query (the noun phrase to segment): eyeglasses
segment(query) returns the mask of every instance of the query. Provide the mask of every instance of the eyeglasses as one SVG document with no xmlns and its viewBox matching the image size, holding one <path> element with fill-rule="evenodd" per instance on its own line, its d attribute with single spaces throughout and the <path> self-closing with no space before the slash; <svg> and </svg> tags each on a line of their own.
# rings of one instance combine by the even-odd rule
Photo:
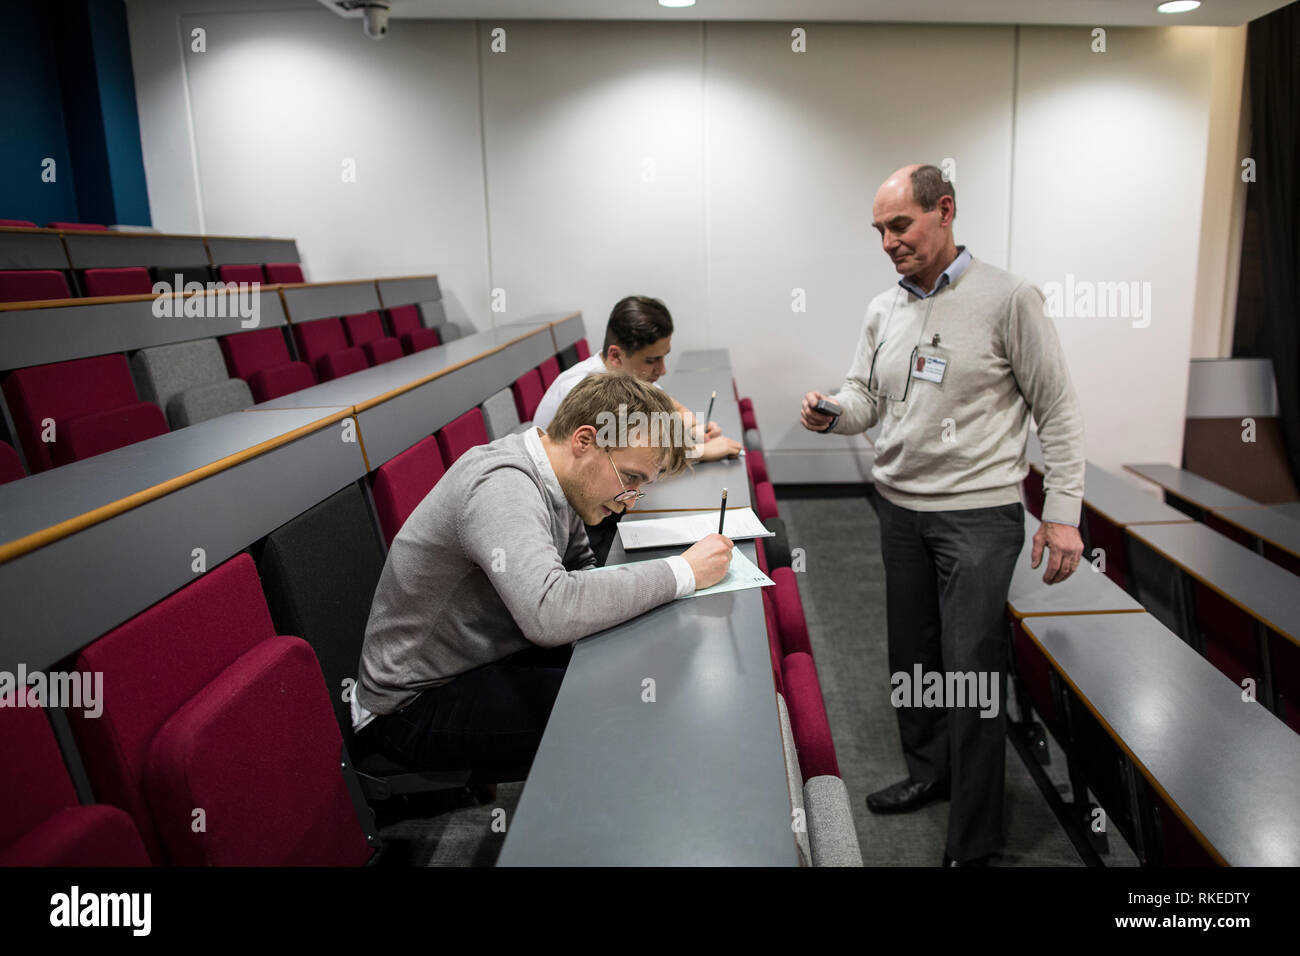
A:
<svg viewBox="0 0 1300 956">
<path fill-rule="evenodd" d="M 624 489 L 619 495 L 615 496 L 613 500 L 620 503 L 633 503 L 640 500 L 646 496 L 646 493 L 626 488 L 623 482 L 616 465 L 613 462 L 611 454 L 606 449 L 606 454 L 610 461 L 620 485 Z"/>
<path fill-rule="evenodd" d="M 872 401 L 878 401 L 882 395 L 879 384 L 876 378 L 876 369 L 877 359 L 886 342 L 882 340 L 873 353 L 867 384 L 867 392 Z M 883 397 L 890 401 L 899 402 L 906 402 L 912 378 L 911 370 L 915 365 L 919 348 L 915 346 L 909 359 L 909 366 L 902 395 L 885 394 Z"/>
</svg>

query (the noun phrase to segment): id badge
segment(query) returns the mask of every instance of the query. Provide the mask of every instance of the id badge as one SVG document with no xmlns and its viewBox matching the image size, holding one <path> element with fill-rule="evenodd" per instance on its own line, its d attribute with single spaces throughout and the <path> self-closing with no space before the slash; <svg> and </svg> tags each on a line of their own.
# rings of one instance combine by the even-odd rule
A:
<svg viewBox="0 0 1300 956">
<path fill-rule="evenodd" d="M 912 378 L 942 386 L 946 371 L 948 360 L 940 348 L 930 346 L 923 349 L 918 349 L 911 372 Z"/>
</svg>

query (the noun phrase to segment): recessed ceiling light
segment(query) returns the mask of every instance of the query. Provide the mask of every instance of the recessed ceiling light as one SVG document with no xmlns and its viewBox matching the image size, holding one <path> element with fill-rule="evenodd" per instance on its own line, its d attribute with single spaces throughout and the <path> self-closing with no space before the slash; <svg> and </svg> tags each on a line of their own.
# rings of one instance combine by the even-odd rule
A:
<svg viewBox="0 0 1300 956">
<path fill-rule="evenodd" d="M 682 8 L 694 6 L 696 0 L 658 0 L 659 5 L 669 8 Z"/>
<path fill-rule="evenodd" d="M 1165 14 L 1173 14 L 1189 12 L 1198 8 L 1201 4 L 1201 0 L 1168 0 L 1157 5 L 1157 12 Z"/>
</svg>

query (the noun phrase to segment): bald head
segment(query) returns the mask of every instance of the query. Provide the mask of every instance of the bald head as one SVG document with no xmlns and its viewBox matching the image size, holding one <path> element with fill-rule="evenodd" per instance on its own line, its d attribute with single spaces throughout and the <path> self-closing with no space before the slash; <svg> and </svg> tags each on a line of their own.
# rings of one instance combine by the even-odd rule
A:
<svg viewBox="0 0 1300 956">
<path fill-rule="evenodd" d="M 897 271 L 928 291 L 942 272 L 956 258 L 956 247 L 952 234 L 952 222 L 955 215 L 955 191 L 937 167 L 931 165 L 911 164 L 898 169 L 878 189 L 873 204 L 873 226 L 882 237 L 882 247 L 893 263 Z"/>
</svg>

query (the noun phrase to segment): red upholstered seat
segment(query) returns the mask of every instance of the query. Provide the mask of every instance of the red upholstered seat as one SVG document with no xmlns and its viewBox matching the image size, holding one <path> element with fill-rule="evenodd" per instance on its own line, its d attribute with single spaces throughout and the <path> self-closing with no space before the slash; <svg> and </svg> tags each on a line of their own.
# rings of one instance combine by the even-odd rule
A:
<svg viewBox="0 0 1300 956">
<path fill-rule="evenodd" d="M 740 398 L 739 405 L 741 416 L 742 428 L 747 429 L 757 429 L 758 427 L 752 404 L 752 400 L 748 398 Z"/>
<path fill-rule="evenodd" d="M 437 346 L 441 343 L 440 335 L 434 328 L 423 328 L 402 334 L 399 338 L 404 351 L 409 354 Z"/>
<path fill-rule="evenodd" d="M 137 406 L 139 401 L 124 355 L 113 354 L 15 370 L 7 376 L 3 387 L 28 464 L 34 474 L 54 466 L 56 449 L 68 441 L 67 426 L 84 416 Z M 105 441 L 109 438 L 124 444 L 167 431 L 165 420 L 155 405 L 156 416 L 140 410 L 100 423 L 112 433 L 99 437 L 88 434 L 89 421 L 75 427 L 80 448 L 95 453 L 106 450 Z M 46 418 L 54 421 L 54 443 L 41 441 Z M 74 459 L 71 449 L 58 450 L 60 464 Z"/>
<path fill-rule="evenodd" d="M 38 228 L 34 222 L 24 220 L 4 219 L 0 219 L 0 227 L 13 228 Z"/>
<path fill-rule="evenodd" d="M 230 374 L 247 382 L 256 401 L 263 402 L 317 384 L 315 373 L 305 363 L 292 361 L 280 328 L 267 328 L 220 337 L 219 342 Z"/>
<path fill-rule="evenodd" d="M 46 228 L 70 231 L 107 231 L 107 226 L 102 224 L 67 222 L 50 222 L 46 224 Z"/>
<path fill-rule="evenodd" d="M 20 457 L 15 448 L 7 443 L 0 442 L 0 484 L 20 479 L 26 476 Z"/>
<path fill-rule="evenodd" d="M 241 264 L 237 265 L 223 265 L 218 267 L 218 279 L 223 282 L 236 283 L 260 284 L 265 281 L 262 266 L 257 264 Z"/>
<path fill-rule="evenodd" d="M 538 370 L 534 368 L 523 374 L 511 386 L 517 412 L 521 422 L 531 421 L 537 407 L 545 393 L 541 377 Z"/>
<path fill-rule="evenodd" d="M 55 270 L 9 270 L 0 272 L 0 302 L 20 302 L 72 298 L 64 273 Z"/>
<path fill-rule="evenodd" d="M 783 680 L 797 754 L 804 782 L 815 776 L 826 775 L 839 776 L 839 770 L 816 669 L 812 657 L 806 653 L 799 652 L 786 655 L 783 662 Z"/>
<path fill-rule="evenodd" d="M 0 705 L 0 766 L 7 768 L 5 785 L 0 788 L 0 866 L 142 866 L 150 863 L 139 834 L 128 815 L 116 807 L 101 805 L 81 806 L 44 710 L 39 706 L 33 689 L 23 688 L 25 706 L 18 708 L 16 694 L 10 691 Z"/>
<path fill-rule="evenodd" d="M 771 602 L 775 612 L 778 631 L 785 654 L 800 652 L 811 654 L 812 650 L 802 603 L 794 573 L 790 567 L 771 568 L 768 575 L 775 583 L 775 587 L 765 590 L 771 592 Z"/>
<path fill-rule="evenodd" d="M 557 358 L 553 356 L 541 363 L 538 367 L 538 371 L 541 377 L 543 388 L 543 394 L 547 390 L 558 376 L 560 372 L 559 362 Z"/>
<path fill-rule="evenodd" d="M 378 311 L 373 310 L 363 313 L 344 316 L 342 320 L 349 340 L 353 346 L 361 346 L 369 365 L 376 365 L 401 357 L 403 353 L 401 343 L 395 338 L 387 336 Z"/>
<path fill-rule="evenodd" d="M 304 283 L 304 277 L 299 263 L 267 263 L 264 267 L 266 278 L 269 283 L 283 284 Z"/>
<path fill-rule="evenodd" d="M 166 433 L 169 429 L 164 415 L 157 405 L 147 402 L 137 402 L 130 405 L 89 413 L 67 421 L 63 424 L 57 440 L 52 446 L 54 462 L 60 465 L 82 460 Z"/>
<path fill-rule="evenodd" d="M 142 267 L 131 268 L 87 269 L 84 274 L 86 294 L 92 296 L 146 295 L 153 293 L 153 285 L 147 269 Z"/>
<path fill-rule="evenodd" d="M 765 624 L 773 670 L 774 687 L 777 693 L 784 694 L 784 687 L 781 672 L 784 652 L 779 639 L 777 627 L 774 622 L 775 616 L 768 594 L 769 588 L 763 588 L 762 593 Z M 757 553 L 761 554 L 763 549 L 759 548 Z"/>
<path fill-rule="evenodd" d="M 76 659 L 77 671 L 103 673 L 104 711 L 94 720 L 75 710 L 68 715 L 94 791 L 102 799 L 128 811 L 155 863 L 277 865 L 363 862 L 369 852 L 338 772 L 341 742 L 327 690 L 310 649 L 296 638 L 276 636 L 252 558 L 242 553 L 87 646 Z M 203 809 L 204 832 L 195 832 L 195 808 Z"/>
<path fill-rule="evenodd" d="M 488 443 L 488 438 L 485 422 L 480 407 L 475 407 L 450 422 L 437 432 L 436 436 L 443 463 L 448 468 L 466 451 L 475 446 Z"/>
<path fill-rule="evenodd" d="M 774 487 L 770 482 L 765 481 L 755 485 L 755 509 L 761 521 L 765 521 L 770 518 L 779 517 Z"/>
<path fill-rule="evenodd" d="M 584 360 L 590 357 L 591 354 L 589 346 L 586 339 L 582 338 L 577 341 L 576 346 L 579 360 Z"/>
<path fill-rule="evenodd" d="M 372 478 L 372 491 L 376 509 L 386 541 L 390 545 L 407 518 L 446 472 L 437 438 L 431 436 L 424 439 L 378 468 Z"/>
<path fill-rule="evenodd" d="M 321 382 L 332 380 L 368 368 L 370 364 L 364 351 L 360 348 L 353 347 L 330 353 L 320 358 L 316 364 Z"/>
<path fill-rule="evenodd" d="M 770 483 L 762 450 L 751 449 L 746 451 L 745 456 L 747 468 L 752 484 L 756 487 L 761 483 Z"/>
<path fill-rule="evenodd" d="M 387 337 L 366 343 L 361 347 L 370 366 L 386 363 L 402 357 L 404 353 L 401 345 L 396 338 Z"/>
<path fill-rule="evenodd" d="M 389 324 L 394 336 L 398 337 L 421 329 L 423 325 L 418 308 L 414 305 L 395 306 L 387 310 Z"/>
</svg>

